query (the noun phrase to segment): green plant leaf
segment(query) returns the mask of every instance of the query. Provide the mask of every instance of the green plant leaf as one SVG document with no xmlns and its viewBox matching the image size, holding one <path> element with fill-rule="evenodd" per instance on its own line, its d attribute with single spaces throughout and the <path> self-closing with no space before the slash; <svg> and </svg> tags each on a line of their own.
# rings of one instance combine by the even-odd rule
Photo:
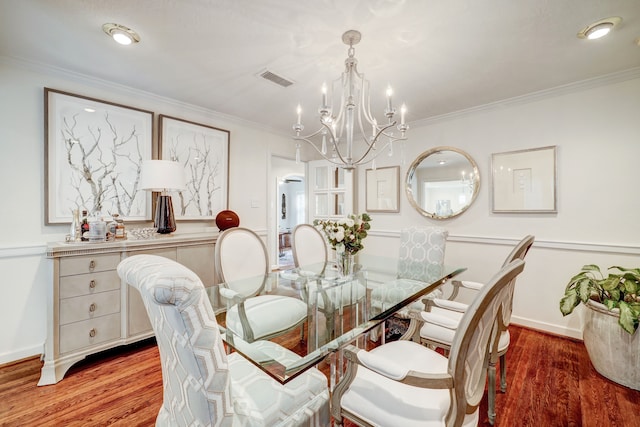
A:
<svg viewBox="0 0 640 427">
<path fill-rule="evenodd" d="M 586 303 L 590 297 L 592 293 L 592 280 L 588 278 L 584 278 L 577 283 L 577 294 L 582 302 Z"/>
<path fill-rule="evenodd" d="M 617 301 L 621 301 L 623 299 L 622 292 L 617 288 L 613 289 L 609 292 L 609 299 L 610 299 L 617 302 Z"/>
<path fill-rule="evenodd" d="M 592 264 L 587 264 L 589 265 L 584 265 L 582 268 L 583 271 L 597 271 L 599 274 L 601 270 L 598 265 Z"/>
<path fill-rule="evenodd" d="M 634 311 L 629 304 L 623 302 L 619 302 L 620 313 L 619 324 L 627 333 L 633 334 L 638 326 L 638 317 L 636 312 L 634 317 Z"/>
<path fill-rule="evenodd" d="M 623 288 L 626 293 L 633 294 L 638 294 L 640 287 L 640 283 L 635 275 L 628 273 L 623 274 L 624 282 Z"/>
<path fill-rule="evenodd" d="M 611 291 L 618 288 L 618 287 L 621 283 L 622 279 L 621 276 L 612 274 L 613 275 L 609 275 L 606 279 L 602 280 L 600 284 L 604 290 L 609 291 Z"/>
<path fill-rule="evenodd" d="M 565 316 L 573 312 L 574 308 L 579 304 L 580 300 L 576 292 L 570 292 L 565 295 L 560 301 L 560 310 L 564 317 Z"/>
</svg>

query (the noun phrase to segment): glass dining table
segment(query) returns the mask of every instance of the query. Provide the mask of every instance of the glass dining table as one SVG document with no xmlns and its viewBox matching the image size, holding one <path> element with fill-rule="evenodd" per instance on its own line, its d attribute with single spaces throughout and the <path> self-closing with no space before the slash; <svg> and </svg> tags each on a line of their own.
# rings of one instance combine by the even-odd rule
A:
<svg viewBox="0 0 640 427">
<path fill-rule="evenodd" d="M 329 262 L 322 273 L 316 273 L 321 270 L 318 266 L 304 266 L 284 271 L 274 271 L 268 274 L 264 294 L 283 295 L 301 299 L 307 304 L 308 314 L 302 337 L 299 331 L 294 339 L 283 340 L 278 337 L 250 342 L 224 327 L 224 311 L 218 315 L 222 336 L 229 351 L 236 351 L 277 381 L 284 384 L 328 358 L 331 367 L 330 388 L 334 386 L 341 370 L 341 349 L 346 345 L 365 341 L 370 332 L 379 327 L 395 313 L 434 291 L 467 269 L 448 265 L 434 266 L 429 270 L 429 278 L 424 281 L 396 278 L 397 258 L 357 254 L 355 273 L 345 277 L 340 276 L 334 264 Z M 209 287 L 209 296 L 213 306 L 220 305 L 219 294 Z M 286 343 L 293 343 L 290 349 Z"/>
</svg>

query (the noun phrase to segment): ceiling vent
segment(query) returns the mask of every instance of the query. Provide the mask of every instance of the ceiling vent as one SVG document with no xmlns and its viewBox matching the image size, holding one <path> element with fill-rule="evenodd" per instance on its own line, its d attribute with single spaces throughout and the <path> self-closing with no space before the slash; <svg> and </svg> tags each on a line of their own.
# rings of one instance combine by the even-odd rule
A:
<svg viewBox="0 0 640 427">
<path fill-rule="evenodd" d="M 268 70 L 265 70 L 257 74 L 261 77 L 265 79 L 282 87 L 287 87 L 293 84 L 293 82 Z"/>
</svg>

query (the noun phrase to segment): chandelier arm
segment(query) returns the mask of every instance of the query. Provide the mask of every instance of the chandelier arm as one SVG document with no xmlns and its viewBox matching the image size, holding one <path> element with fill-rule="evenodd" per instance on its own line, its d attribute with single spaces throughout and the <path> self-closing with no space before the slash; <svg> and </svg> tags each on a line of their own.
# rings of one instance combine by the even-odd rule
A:
<svg viewBox="0 0 640 427">
<path fill-rule="evenodd" d="M 314 137 L 322 132 L 322 127 L 316 131 L 310 134 L 306 135 L 301 135 L 303 136 L 297 135 L 292 138 L 295 140 L 299 140 L 306 139 Z"/>
<path fill-rule="evenodd" d="M 381 135 L 385 135 L 384 132 L 387 129 L 393 126 L 396 122 L 393 122 L 380 129 L 373 139 L 371 143 L 369 144 L 367 149 L 361 157 L 357 160 L 352 163 L 357 164 L 362 162 L 366 158 L 378 141 Z M 394 141 L 399 140 L 390 136 L 390 141 L 385 144 L 379 151 L 376 147 L 377 153 L 371 158 L 373 159 L 377 158 L 377 156 L 387 148 L 391 142 L 396 142 Z"/>
<path fill-rule="evenodd" d="M 371 113 L 370 106 L 370 90 L 369 81 L 365 79 L 363 73 L 362 77 L 362 81 L 361 94 L 362 92 L 361 101 L 362 111 L 363 115 L 367 121 L 373 126 L 376 122 L 373 117 Z"/>
<path fill-rule="evenodd" d="M 334 161 L 332 161 L 329 157 L 322 153 L 322 151 L 318 148 L 314 142 L 310 140 L 305 137 L 294 137 L 293 139 L 296 141 L 303 141 L 310 145 L 319 154 L 325 159 L 334 163 L 339 164 Z M 346 163 L 342 157 L 338 151 L 338 155 L 343 163 Z"/>
</svg>

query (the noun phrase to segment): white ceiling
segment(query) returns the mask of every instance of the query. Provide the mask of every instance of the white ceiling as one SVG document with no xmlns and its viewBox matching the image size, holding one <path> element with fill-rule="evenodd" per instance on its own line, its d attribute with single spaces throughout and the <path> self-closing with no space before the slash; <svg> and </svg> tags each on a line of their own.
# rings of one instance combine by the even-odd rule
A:
<svg viewBox="0 0 640 427">
<path fill-rule="evenodd" d="M 307 121 L 319 105 L 321 84 L 339 77 L 348 48 L 341 41 L 342 32 L 354 28 L 363 34 L 355 51 L 360 70 L 371 80 L 372 99 L 383 99 L 387 84 L 393 85 L 395 101 L 407 103 L 409 123 L 432 117 L 630 69 L 640 68 L 640 0 L 328 0 L 0 0 L 0 55 L 48 65 L 110 81 L 252 121 L 285 134 L 291 133 L 297 103 L 302 103 Z M 610 36 L 593 42 L 576 38 L 576 34 L 590 23 L 609 16 L 622 16 L 623 22 Z M 142 42 L 127 47 L 119 46 L 102 32 L 101 25 L 108 22 L 119 23 L 138 31 Z M 256 76 L 266 69 L 296 82 L 285 89 Z M 376 114 L 382 118 L 381 104 L 374 104 Z"/>
</svg>

